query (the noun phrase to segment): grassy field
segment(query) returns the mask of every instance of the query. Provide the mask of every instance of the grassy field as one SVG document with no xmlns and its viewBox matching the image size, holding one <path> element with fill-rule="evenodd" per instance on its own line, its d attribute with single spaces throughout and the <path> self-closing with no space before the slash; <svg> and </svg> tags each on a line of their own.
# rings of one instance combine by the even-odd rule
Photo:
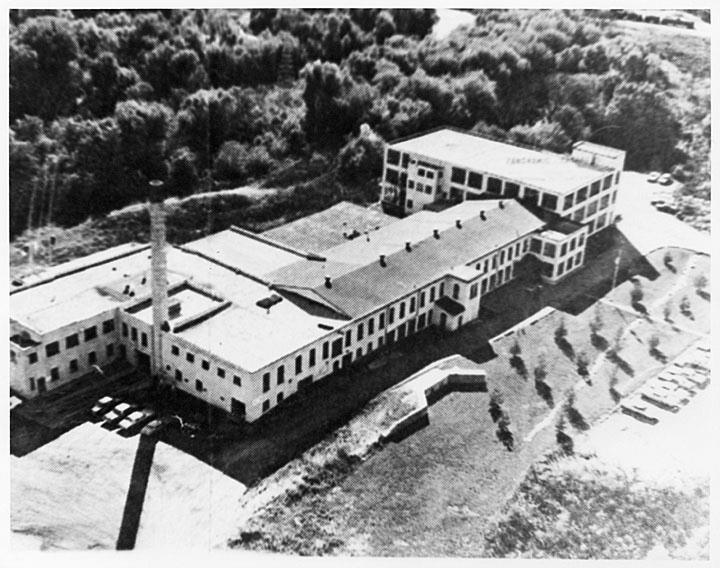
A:
<svg viewBox="0 0 720 568">
<path fill-rule="evenodd" d="M 530 466 L 555 445 L 555 425 L 567 392 L 574 388 L 577 408 L 588 423 L 606 414 L 617 405 L 610 393 L 610 375 L 618 376 L 618 389 L 628 393 L 664 365 L 648 352 L 648 337 L 658 334 L 661 352 L 671 359 L 709 329 L 703 316 L 690 321 L 692 328 L 677 327 L 654 316 L 669 296 L 688 294 L 693 290 L 691 274 L 709 270 L 709 258 L 673 250 L 674 272 L 663 265 L 664 250 L 647 258 L 655 280 L 640 277 L 650 320 L 630 305 L 630 289 L 636 285 L 628 279 L 595 307 L 589 303 L 575 315 L 555 312 L 532 325 L 500 340 L 495 346 L 496 357 L 484 363 L 490 391 L 502 391 L 516 446 L 509 452 L 500 442 L 488 410 L 489 394 L 453 393 L 430 408 L 430 425 L 398 443 L 389 445 L 325 484 L 287 502 L 276 502 L 257 516 L 243 529 L 257 535 L 256 539 L 243 545 L 250 548 L 310 554 L 443 555 L 471 556 L 488 554 L 481 536 L 486 529 L 488 521 L 513 494 Z M 534 372 L 543 359 L 552 396 L 552 405 L 536 391 Z M 457 333 L 455 344 L 468 357 L 478 356 L 472 328 Z M 622 332 L 621 365 L 606 356 L 618 328 Z M 510 362 L 510 350 L 517 340 L 527 374 L 525 378 Z M 589 376 L 585 379 L 578 374 L 577 358 L 582 351 L 588 356 Z M 564 320 L 569 348 L 554 339 L 560 320 Z M 596 338 L 591 337 L 590 322 L 599 317 L 602 323 Z M 570 435 L 580 434 L 568 426 Z"/>
</svg>

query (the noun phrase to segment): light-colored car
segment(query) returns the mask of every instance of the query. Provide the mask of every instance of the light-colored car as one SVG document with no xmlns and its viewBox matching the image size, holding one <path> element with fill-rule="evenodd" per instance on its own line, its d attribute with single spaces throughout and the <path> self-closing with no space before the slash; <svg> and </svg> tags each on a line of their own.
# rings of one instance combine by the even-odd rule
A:
<svg viewBox="0 0 720 568">
<path fill-rule="evenodd" d="M 656 408 L 641 399 L 637 396 L 632 396 L 622 403 L 621 409 L 624 413 L 642 421 L 652 424 L 656 424 L 659 420 L 659 416 Z"/>
<path fill-rule="evenodd" d="M 669 173 L 664 173 L 658 178 L 657 182 L 661 184 L 662 185 L 670 185 L 673 183 L 673 179 Z"/>
<path fill-rule="evenodd" d="M 660 172 L 658 172 L 654 171 L 649 174 L 647 178 L 647 181 L 651 183 L 656 183 L 659 179 L 661 175 Z"/>
<path fill-rule="evenodd" d="M 668 410 L 672 412 L 678 412 L 682 404 L 669 393 L 665 391 L 660 391 L 656 389 L 647 388 L 641 392 L 641 398 L 646 401 L 651 403 L 665 410 Z"/>
<path fill-rule="evenodd" d="M 104 396 L 97 401 L 91 409 L 90 412 L 93 417 L 98 420 L 102 418 L 104 414 L 119 402 L 116 398 L 109 396 Z"/>
<path fill-rule="evenodd" d="M 104 415 L 104 424 L 106 427 L 113 428 L 127 415 L 137 410 L 137 407 L 128 403 L 122 402 L 117 405 Z"/>
<path fill-rule="evenodd" d="M 138 431 L 146 424 L 156 416 L 153 411 L 145 409 L 147 410 L 137 410 L 127 415 L 118 422 L 118 431 L 121 433 L 130 435 Z"/>
</svg>

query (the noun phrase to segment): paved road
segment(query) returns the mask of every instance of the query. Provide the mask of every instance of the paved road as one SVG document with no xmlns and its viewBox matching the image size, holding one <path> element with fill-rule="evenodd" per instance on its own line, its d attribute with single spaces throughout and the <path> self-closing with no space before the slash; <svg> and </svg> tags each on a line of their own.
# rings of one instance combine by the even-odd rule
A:
<svg viewBox="0 0 720 568">
<path fill-rule="evenodd" d="M 618 228 L 643 255 L 664 246 L 673 246 L 710 254 L 711 248 L 710 236 L 695 229 L 670 214 L 658 212 L 650 203 L 655 186 L 646 181 L 646 174 L 627 171 L 622 173 L 615 212 L 623 217 L 617 224 Z"/>
</svg>

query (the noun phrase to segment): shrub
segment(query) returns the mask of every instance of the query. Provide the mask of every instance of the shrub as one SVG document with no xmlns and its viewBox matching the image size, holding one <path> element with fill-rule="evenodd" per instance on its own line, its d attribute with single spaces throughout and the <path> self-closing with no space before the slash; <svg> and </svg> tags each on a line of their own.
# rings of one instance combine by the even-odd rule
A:
<svg viewBox="0 0 720 568">
<path fill-rule="evenodd" d="M 708 284 L 708 280 L 706 276 L 702 274 L 697 276 L 693 279 L 693 284 L 697 291 L 701 291 L 705 289 L 706 288 Z"/>
<path fill-rule="evenodd" d="M 503 394 L 498 390 L 494 389 L 491 394 L 490 398 L 489 407 L 489 411 L 493 422 L 497 422 L 504 413 L 502 406 L 504 402 Z"/>
<path fill-rule="evenodd" d="M 567 337 L 567 330 L 564 318 L 561 318 L 555 331 L 555 338 L 557 342 Z"/>
<path fill-rule="evenodd" d="M 671 317 L 672 310 L 671 306 L 671 302 L 667 302 L 664 307 L 663 310 L 663 316 L 665 321 L 670 321 Z"/>
<path fill-rule="evenodd" d="M 633 305 L 637 304 L 641 302 L 644 296 L 641 286 L 638 284 L 631 290 L 630 294 L 631 298 L 631 302 Z"/>
<path fill-rule="evenodd" d="M 576 357 L 577 371 L 580 376 L 584 378 L 587 378 L 589 374 L 589 357 L 584 351 L 580 351 Z"/>
<path fill-rule="evenodd" d="M 658 347 L 660 343 L 660 341 L 659 337 L 655 334 L 650 337 L 650 338 L 648 342 L 650 352 L 652 353 L 656 352 Z"/>
<path fill-rule="evenodd" d="M 540 359 L 534 370 L 535 381 L 543 382 L 547 375 L 547 365 L 544 357 L 541 355 Z"/>
<path fill-rule="evenodd" d="M 515 357 L 519 356 L 521 352 L 521 348 L 517 339 L 516 338 L 514 342 L 512 345 L 509 350 L 510 354 L 514 357 Z"/>
</svg>

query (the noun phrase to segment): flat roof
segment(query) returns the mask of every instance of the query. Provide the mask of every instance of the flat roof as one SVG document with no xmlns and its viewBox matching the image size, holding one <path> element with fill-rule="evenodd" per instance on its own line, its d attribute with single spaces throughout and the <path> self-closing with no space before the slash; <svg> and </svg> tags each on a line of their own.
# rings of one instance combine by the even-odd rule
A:
<svg viewBox="0 0 720 568">
<path fill-rule="evenodd" d="M 184 248 L 193 250 L 254 275 L 261 276 L 278 268 L 298 260 L 298 255 L 236 231 L 228 229 L 185 244 Z"/>
<path fill-rule="evenodd" d="M 324 210 L 266 231 L 261 234 L 289 246 L 298 248 L 308 251 L 321 252 L 348 241 L 347 235 L 356 232 L 361 235 L 366 231 L 373 231 L 397 221 L 397 218 L 386 214 L 379 209 L 372 207 L 366 207 L 346 201 L 342 201 Z"/>
<path fill-rule="evenodd" d="M 610 170 L 571 159 L 570 155 L 563 155 L 547 151 L 526 148 L 451 129 L 442 129 L 389 145 L 395 150 L 414 153 L 460 167 L 484 172 L 557 194 L 569 193 L 600 178 Z"/>
</svg>

